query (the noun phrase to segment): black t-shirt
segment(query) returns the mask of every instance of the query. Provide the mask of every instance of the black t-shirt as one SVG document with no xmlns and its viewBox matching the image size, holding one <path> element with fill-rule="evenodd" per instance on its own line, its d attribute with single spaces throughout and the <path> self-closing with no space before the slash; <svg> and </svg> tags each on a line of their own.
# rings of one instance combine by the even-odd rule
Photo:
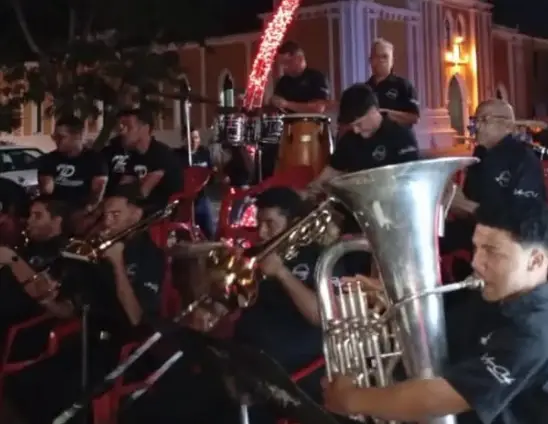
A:
<svg viewBox="0 0 548 424">
<path fill-rule="evenodd" d="M 159 317 L 161 309 L 161 292 L 165 269 L 165 257 L 163 251 L 153 243 L 148 234 L 144 233 L 133 237 L 125 242 L 124 259 L 126 267 L 126 272 L 138 301 L 144 313 L 144 320 L 149 321 Z M 94 327 L 100 329 L 107 329 L 111 331 L 123 331 L 131 327 L 128 319 L 117 297 L 113 270 L 111 264 L 104 260 L 87 274 L 81 273 L 87 276 L 87 289 L 85 294 L 91 304 L 91 309 L 94 319 Z"/>
<path fill-rule="evenodd" d="M 294 77 L 287 75 L 282 76 L 277 82 L 274 89 L 274 94 L 283 98 L 288 101 L 304 103 L 316 100 L 328 100 L 330 92 L 326 77 L 320 71 L 310 68 L 306 68 L 301 75 Z"/>
<path fill-rule="evenodd" d="M 148 197 L 146 203 L 157 208 L 162 208 L 167 204 L 170 197 L 183 189 L 183 175 L 181 163 L 176 153 L 166 145 L 154 139 L 152 139 L 149 147 L 145 153 L 131 151 L 126 170 L 126 174 L 138 177 L 139 179 L 143 178 L 149 173 L 156 171 L 163 171 L 164 175 L 160 181 L 152 191 Z"/>
<path fill-rule="evenodd" d="M 271 278 L 267 278 L 259 283 L 259 294 L 257 303 L 248 309 L 244 310 L 236 325 L 235 332 L 235 339 L 263 350 L 291 372 L 309 364 L 322 354 L 322 329 L 308 322 L 301 314 L 279 281 Z M 298 256 L 290 261 L 285 261 L 286 267 L 309 288 L 315 290 L 314 271 L 317 260 L 323 248 L 315 243 L 299 250 Z M 341 265 L 335 274 L 336 277 L 345 276 Z"/>
<path fill-rule="evenodd" d="M 471 200 L 480 204 L 486 202 L 503 205 L 510 202 L 533 198 L 545 199 L 544 174 L 542 164 L 530 147 L 509 135 L 489 150 L 482 146 L 477 146 L 473 155 L 480 158 L 480 162 L 469 167 L 466 172 L 466 178 L 463 189 L 464 194 Z"/>
<path fill-rule="evenodd" d="M 23 216 L 27 213 L 30 201 L 30 199 L 24 187 L 6 178 L 0 178 L 0 213 L 11 214 L 15 216 Z"/>
<path fill-rule="evenodd" d="M 442 375 L 456 391 L 467 400 L 473 411 L 458 415 L 458 424 L 544 424 L 548 416 L 548 325 L 548 284 L 543 284 L 532 291 L 514 299 L 494 304 L 490 304 L 482 300 L 479 294 L 474 293 L 467 303 L 449 313 L 447 318 L 449 349 L 451 363 Z"/>
<path fill-rule="evenodd" d="M 108 168 L 101 154 L 92 150 L 84 149 L 78 156 L 72 157 L 68 157 L 57 150 L 44 155 L 38 159 L 38 176 L 48 176 L 54 178 L 55 185 L 53 195 L 57 199 L 75 204 L 81 205 L 87 202 L 91 193 L 91 185 L 93 178 L 108 175 Z"/>
<path fill-rule="evenodd" d="M 418 114 L 420 109 L 416 90 L 410 81 L 402 77 L 397 76 L 392 73 L 386 78 L 377 83 L 373 76 L 366 83 L 373 89 L 377 96 L 380 109 L 387 109 Z"/>
<path fill-rule="evenodd" d="M 123 176 L 126 172 L 126 169 L 129 158 L 129 153 L 123 146 L 120 137 L 114 137 L 109 143 L 101 152 L 108 166 L 109 172 L 109 178 L 107 192 L 111 189 L 119 184 Z"/>
<path fill-rule="evenodd" d="M 402 163 L 418 159 L 418 147 L 416 138 L 412 130 L 396 123 L 385 117 L 379 129 L 370 137 L 366 139 L 359 135 L 349 131 L 337 142 L 335 150 L 330 159 L 329 165 L 336 170 L 350 173 L 384 166 Z"/>
<path fill-rule="evenodd" d="M 252 172 L 248 167 L 246 163 L 245 155 L 248 155 L 245 146 L 228 146 L 223 149 L 230 149 L 230 159 L 225 165 L 223 171 L 225 175 L 229 178 L 231 186 L 236 187 L 249 186 L 252 178 Z"/>
<path fill-rule="evenodd" d="M 213 164 L 210 152 L 208 148 L 200 145 L 192 154 L 192 166 L 201 167 L 212 169 L 213 168 Z M 187 168 L 189 166 L 188 155 L 188 149 L 185 147 L 183 147 L 175 150 L 180 157 L 183 168 Z"/>
</svg>

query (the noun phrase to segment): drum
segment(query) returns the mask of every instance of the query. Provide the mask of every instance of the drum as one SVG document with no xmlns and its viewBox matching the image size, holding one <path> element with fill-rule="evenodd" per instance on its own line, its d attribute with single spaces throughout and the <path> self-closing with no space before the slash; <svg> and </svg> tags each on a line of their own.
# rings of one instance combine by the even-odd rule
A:
<svg viewBox="0 0 548 424">
<path fill-rule="evenodd" d="M 231 145 L 240 145 L 244 143 L 246 134 L 247 124 L 247 117 L 243 114 L 230 114 L 225 116 L 224 121 L 224 141 Z"/>
<path fill-rule="evenodd" d="M 226 143 L 232 145 L 240 145 L 245 142 L 247 127 L 247 117 L 243 114 L 228 114 L 226 115 L 220 115 L 216 117 L 213 126 L 213 138 L 215 143 Z"/>
<path fill-rule="evenodd" d="M 276 172 L 281 171 L 296 166 L 307 165 L 313 168 L 314 176 L 320 174 L 324 167 L 327 165 L 329 157 L 333 150 L 334 146 L 329 117 L 319 114 L 290 114 L 283 117 L 284 129 L 280 144 Z"/>
<path fill-rule="evenodd" d="M 260 142 L 268 144 L 279 144 L 283 132 L 284 126 L 284 120 L 283 115 L 277 114 L 267 114 L 262 116 L 261 121 L 260 131 L 261 135 L 260 138 Z"/>
</svg>

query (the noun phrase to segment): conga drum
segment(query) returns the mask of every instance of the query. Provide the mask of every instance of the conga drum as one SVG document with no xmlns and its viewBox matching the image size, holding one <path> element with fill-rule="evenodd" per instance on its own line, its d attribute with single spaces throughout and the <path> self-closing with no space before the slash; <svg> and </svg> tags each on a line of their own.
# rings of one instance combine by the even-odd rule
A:
<svg viewBox="0 0 548 424">
<path fill-rule="evenodd" d="M 333 150 L 333 139 L 330 126 L 330 120 L 327 116 L 319 114 L 290 114 L 283 117 L 284 125 L 284 129 L 280 143 L 276 172 L 283 171 L 295 166 L 300 166 L 304 165 L 312 167 L 314 176 L 317 176 L 328 163 L 329 157 Z"/>
</svg>

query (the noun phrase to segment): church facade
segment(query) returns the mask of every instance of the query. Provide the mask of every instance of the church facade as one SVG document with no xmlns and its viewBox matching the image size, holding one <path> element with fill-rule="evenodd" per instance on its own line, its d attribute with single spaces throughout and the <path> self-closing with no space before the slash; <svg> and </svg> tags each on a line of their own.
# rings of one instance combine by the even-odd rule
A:
<svg viewBox="0 0 548 424">
<path fill-rule="evenodd" d="M 421 118 L 417 131 L 423 148 L 446 146 L 453 143 L 455 135 L 465 136 L 469 118 L 480 101 L 497 96 L 514 104 L 518 118 L 545 118 L 548 101 L 548 40 L 521 35 L 517 30 L 495 26 L 492 21 L 491 6 L 480 0 L 345 0 L 330 2 L 319 0 L 304 0 L 285 38 L 299 42 L 306 53 L 309 66 L 319 69 L 328 76 L 333 100 L 337 100 L 344 88 L 355 82 L 366 81 L 370 75 L 368 59 L 370 45 L 377 38 L 383 38 L 394 44 L 395 73 L 410 79 L 417 89 L 421 106 Z M 180 56 L 186 70 L 186 79 L 192 91 L 223 103 L 231 103 L 222 93 L 227 86 L 243 92 L 262 34 L 257 32 L 210 39 L 211 52 L 192 44 L 180 46 Z M 17 139 L 27 141 L 46 136 L 52 131 L 53 122 L 38 116 L 42 112 L 34 105 L 26 105 L 23 126 L 15 135 Z M 166 114 L 158 123 L 158 136 L 170 143 L 177 143 L 182 119 L 180 102 L 173 101 Z M 193 104 L 191 113 L 194 126 L 205 129 L 211 125 L 215 116 L 215 107 L 207 104 Z M 89 123 L 89 133 L 96 132 L 101 123 Z M 276 69 L 267 89 L 267 97 L 272 88 L 272 80 L 278 77 Z M 267 22 L 270 16 L 265 14 L 262 21 Z"/>
</svg>

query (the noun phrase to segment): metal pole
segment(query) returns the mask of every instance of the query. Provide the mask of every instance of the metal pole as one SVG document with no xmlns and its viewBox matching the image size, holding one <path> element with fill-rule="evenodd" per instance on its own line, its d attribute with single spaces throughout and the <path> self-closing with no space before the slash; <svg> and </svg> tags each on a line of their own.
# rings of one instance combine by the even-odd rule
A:
<svg viewBox="0 0 548 424">
<path fill-rule="evenodd" d="M 193 165 L 192 161 L 191 140 L 191 129 L 190 125 L 191 125 L 190 111 L 191 105 L 190 101 L 187 98 L 184 102 L 184 115 L 186 128 L 187 144 L 188 156 L 188 160 L 189 166 Z"/>
</svg>

